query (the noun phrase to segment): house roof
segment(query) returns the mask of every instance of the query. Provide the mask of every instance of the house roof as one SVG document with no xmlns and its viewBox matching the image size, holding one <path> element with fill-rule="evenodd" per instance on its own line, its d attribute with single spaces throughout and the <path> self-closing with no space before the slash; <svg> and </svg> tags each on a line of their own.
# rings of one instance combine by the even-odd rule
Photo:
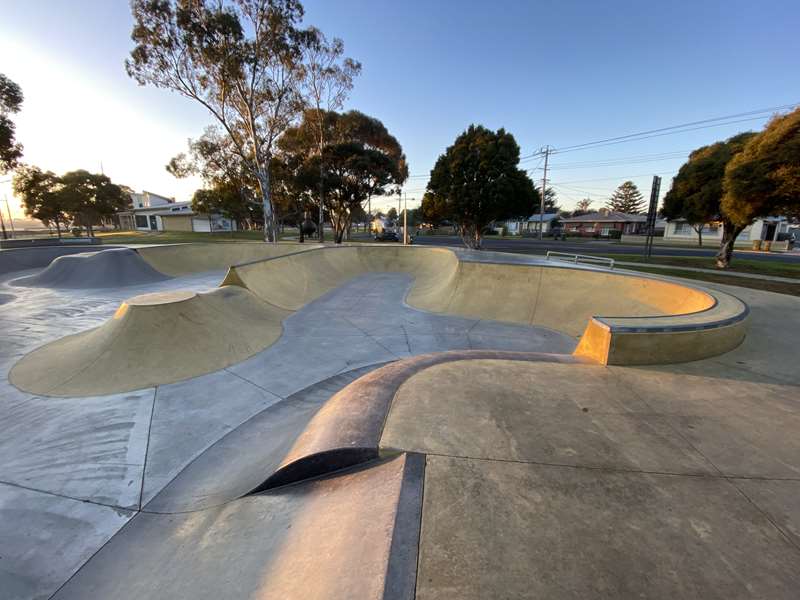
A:
<svg viewBox="0 0 800 600">
<path fill-rule="evenodd" d="M 582 223 L 589 222 L 593 223 L 612 222 L 635 223 L 646 222 L 648 215 L 640 214 L 631 214 L 613 211 L 605 213 L 591 213 L 576 217 L 564 218 L 563 223 Z"/>
<path fill-rule="evenodd" d="M 528 217 L 527 221 L 530 222 L 550 221 L 558 217 L 558 213 L 545 213 L 544 215 L 536 214 Z"/>
</svg>

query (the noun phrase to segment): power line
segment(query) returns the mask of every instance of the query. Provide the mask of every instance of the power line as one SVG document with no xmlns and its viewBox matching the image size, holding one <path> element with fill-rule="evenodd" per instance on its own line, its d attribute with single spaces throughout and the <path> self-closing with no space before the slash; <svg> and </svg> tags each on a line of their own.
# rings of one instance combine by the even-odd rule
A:
<svg viewBox="0 0 800 600">
<path fill-rule="evenodd" d="M 750 119 L 743 119 L 740 121 L 733 121 L 730 123 L 718 123 L 716 122 L 743 117 L 748 117 L 765 113 L 774 113 L 775 111 L 793 108 L 800 105 L 800 103 L 794 103 L 723 116 L 710 118 L 697 121 L 629 134 L 563 147 L 557 150 L 557 152 L 563 152 L 576 150 L 591 146 L 600 145 L 605 145 L 609 142 L 616 142 L 629 141 L 630 138 L 638 138 L 642 136 L 664 132 L 668 132 L 672 133 L 672 130 L 681 129 L 694 126 L 715 123 L 714 125 L 706 125 L 706 127 L 730 124 L 763 118 L 763 116 Z M 705 127 L 697 127 L 696 130 Z M 688 132 L 694 129 L 687 129 Z M 678 130 L 673 133 L 680 133 Z"/>
<path fill-rule="evenodd" d="M 558 183 L 558 184 L 571 183 L 580 183 L 602 181 L 625 179 L 631 179 L 639 177 L 651 176 L 655 174 L 660 175 L 670 175 L 678 172 L 674 170 L 672 171 L 656 173 L 648 173 L 633 175 L 620 175 L 612 177 L 591 179 L 577 180 L 568 181 L 562 182 L 553 182 L 553 184 Z"/>
<path fill-rule="evenodd" d="M 622 140 L 589 146 L 569 149 L 555 150 L 555 154 L 587 149 L 591 149 L 623 143 L 643 140 L 670 135 L 689 132 L 697 130 L 734 124 L 758 120 L 763 120 L 767 116 L 756 117 L 727 122 L 701 126 L 697 127 L 684 129 L 677 131 L 672 131 L 640 137 Z"/>
</svg>

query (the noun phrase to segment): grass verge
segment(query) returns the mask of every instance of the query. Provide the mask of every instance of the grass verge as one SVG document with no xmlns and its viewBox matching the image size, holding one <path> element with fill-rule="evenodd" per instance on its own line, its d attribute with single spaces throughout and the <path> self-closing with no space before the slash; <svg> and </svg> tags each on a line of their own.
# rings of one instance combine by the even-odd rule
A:
<svg viewBox="0 0 800 600">
<path fill-rule="evenodd" d="M 797 284 L 783 282 L 739 277 L 692 271 L 678 270 L 668 270 L 638 266 L 624 266 L 628 270 L 638 271 L 662 276 L 677 277 L 707 282 L 743 287 L 758 290 L 778 293 L 800 297 L 800 279 Z"/>
</svg>

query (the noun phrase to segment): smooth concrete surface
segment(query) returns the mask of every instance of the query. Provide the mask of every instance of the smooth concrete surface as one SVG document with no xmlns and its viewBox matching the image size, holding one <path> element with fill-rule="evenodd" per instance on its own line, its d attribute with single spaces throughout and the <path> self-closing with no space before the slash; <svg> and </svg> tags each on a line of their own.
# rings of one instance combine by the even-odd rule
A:
<svg viewBox="0 0 800 600">
<path fill-rule="evenodd" d="M 84 253 L 72 254 L 58 257 L 39 273 L 14 280 L 14 285 L 37 287 L 86 289 L 87 288 L 114 288 L 152 283 L 164 280 L 168 277 L 156 270 L 141 258 L 136 251 L 126 248 L 118 248 Z"/>
<path fill-rule="evenodd" d="M 98 598 L 130 599 L 151 598 L 189 599 L 193 600 L 229 598 L 411 600 L 414 592 L 419 507 L 422 493 L 423 457 L 404 454 L 384 462 L 258 495 L 199 512 L 165 515 L 141 512 L 54 596 L 55 600 Z M 399 516 L 408 526 L 399 530 L 394 527 Z M 401 497 L 404 512 L 399 515 Z"/>
<path fill-rule="evenodd" d="M 286 254 L 321 247 L 316 244 L 293 244 L 289 243 L 267 244 L 260 242 L 216 242 L 212 243 L 194 243 L 152 246 L 136 248 L 136 252 L 154 269 L 161 273 L 171 276 L 183 276 L 195 273 L 227 269 L 232 265 L 279 256 Z"/>
<path fill-rule="evenodd" d="M 545 465 L 429 456 L 427 461 L 417 592 L 417 600 L 506 598 L 611 599 L 630 598 L 795 599 L 800 585 L 800 552 L 788 542 L 765 515 L 725 479 L 579 469 Z"/>
<path fill-rule="evenodd" d="M 5 600 L 44 600 L 48 598 L 132 517 L 132 512 L 0 483 L 0 571 L 0 596 Z"/>
</svg>

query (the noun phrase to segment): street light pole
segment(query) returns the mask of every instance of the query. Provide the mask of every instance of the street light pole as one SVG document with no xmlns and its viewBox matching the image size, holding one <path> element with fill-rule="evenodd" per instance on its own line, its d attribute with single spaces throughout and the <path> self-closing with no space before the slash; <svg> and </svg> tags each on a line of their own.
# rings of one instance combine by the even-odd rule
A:
<svg viewBox="0 0 800 600">
<path fill-rule="evenodd" d="M 539 240 L 543 240 L 543 226 L 544 210 L 546 194 L 546 190 L 548 162 L 550 150 L 549 145 L 546 145 L 544 149 L 544 168 L 542 181 L 542 185 L 540 207 L 539 236 L 538 234 Z"/>
<path fill-rule="evenodd" d="M 404 199 L 403 222 L 403 245 L 408 245 L 407 217 L 407 193 L 404 193 Z"/>
</svg>

